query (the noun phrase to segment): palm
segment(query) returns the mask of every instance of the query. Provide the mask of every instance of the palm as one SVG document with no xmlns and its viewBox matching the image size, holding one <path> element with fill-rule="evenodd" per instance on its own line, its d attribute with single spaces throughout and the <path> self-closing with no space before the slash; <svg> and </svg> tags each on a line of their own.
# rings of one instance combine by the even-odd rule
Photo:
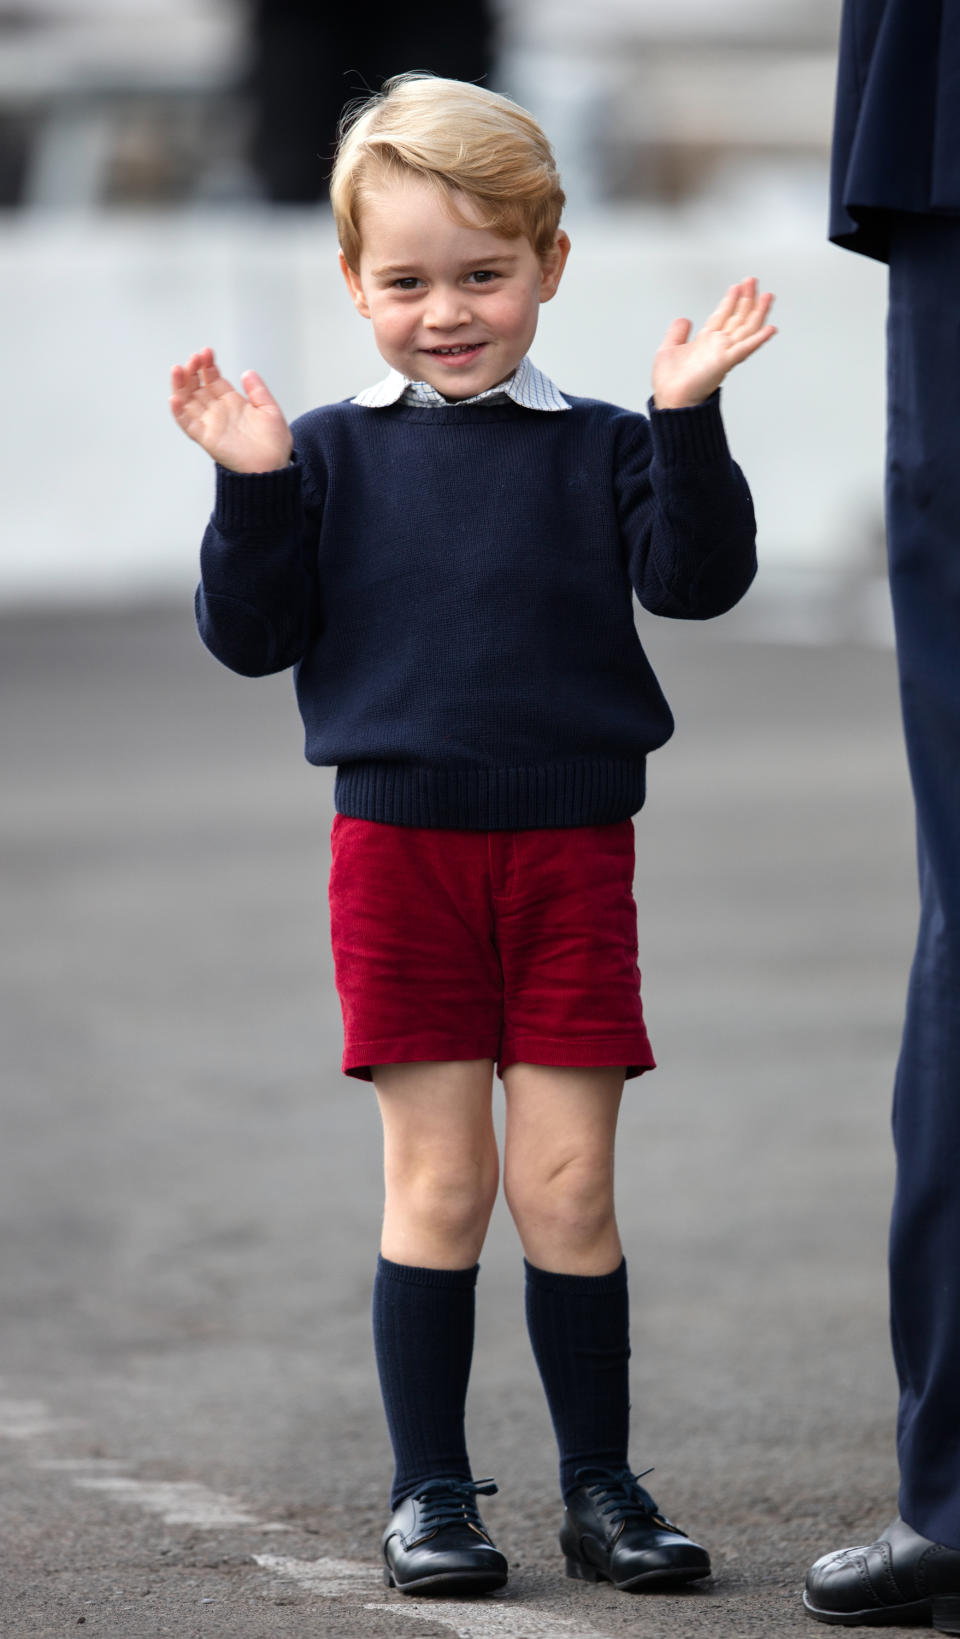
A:
<svg viewBox="0 0 960 1639">
<path fill-rule="evenodd" d="M 248 473 L 274 470 L 289 463 L 293 439 L 280 407 L 255 372 L 245 372 L 242 381 L 248 396 L 238 391 L 219 371 L 211 348 L 191 356 L 185 366 L 175 366 L 171 375 L 171 411 L 182 430 L 223 466 L 237 472 Z"/>
<path fill-rule="evenodd" d="M 765 323 L 773 298 L 772 294 L 757 295 L 757 279 L 749 279 L 733 286 L 698 333 L 690 340 L 691 323 L 685 319 L 674 320 L 655 356 L 653 370 L 654 401 L 657 408 L 677 408 L 701 403 L 718 388 L 729 371 L 755 351 L 776 333 L 774 326 Z"/>
</svg>

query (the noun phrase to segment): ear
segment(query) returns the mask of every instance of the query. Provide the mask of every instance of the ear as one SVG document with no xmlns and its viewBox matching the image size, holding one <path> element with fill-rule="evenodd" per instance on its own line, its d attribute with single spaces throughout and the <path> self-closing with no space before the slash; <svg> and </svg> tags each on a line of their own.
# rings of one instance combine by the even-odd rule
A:
<svg viewBox="0 0 960 1639">
<path fill-rule="evenodd" d="M 566 264 L 570 249 L 570 239 L 564 230 L 558 230 L 552 247 L 541 260 L 540 303 L 548 301 L 555 295 Z"/>
<path fill-rule="evenodd" d="M 350 267 L 341 248 L 339 252 L 339 263 L 353 302 L 358 312 L 366 318 L 370 319 L 370 309 L 361 282 L 359 272 Z"/>
</svg>

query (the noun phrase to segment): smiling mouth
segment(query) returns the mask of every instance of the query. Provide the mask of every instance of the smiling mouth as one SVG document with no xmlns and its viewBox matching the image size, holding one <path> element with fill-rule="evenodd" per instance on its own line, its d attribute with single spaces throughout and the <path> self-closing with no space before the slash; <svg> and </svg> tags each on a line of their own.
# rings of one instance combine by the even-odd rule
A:
<svg viewBox="0 0 960 1639">
<path fill-rule="evenodd" d="M 447 347 L 436 347 L 424 350 L 434 356 L 449 357 L 454 357 L 464 353 L 477 351 L 485 344 L 477 342 Z"/>
</svg>

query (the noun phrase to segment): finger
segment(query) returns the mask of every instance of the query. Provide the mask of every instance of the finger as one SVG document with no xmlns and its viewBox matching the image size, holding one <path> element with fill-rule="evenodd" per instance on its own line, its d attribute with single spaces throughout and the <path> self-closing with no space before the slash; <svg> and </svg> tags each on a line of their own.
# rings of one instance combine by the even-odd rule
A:
<svg viewBox="0 0 960 1639">
<path fill-rule="evenodd" d="M 722 329 L 725 325 L 734 311 L 742 289 L 739 283 L 730 286 L 725 296 L 710 315 L 704 324 L 703 329 L 711 331 Z"/>
<path fill-rule="evenodd" d="M 728 333 L 731 339 L 735 340 L 741 337 L 755 332 L 764 322 L 773 301 L 773 293 L 767 293 L 754 299 L 748 309 L 742 314 L 736 313 L 732 316 L 728 328 Z"/>
<path fill-rule="evenodd" d="M 186 390 L 192 385 L 196 378 L 193 355 L 185 364 L 176 364 L 171 371 L 171 384 L 177 391 Z"/>
<path fill-rule="evenodd" d="M 178 395 L 172 395 L 169 400 L 169 404 L 171 412 L 178 425 L 191 437 L 196 437 L 195 429 L 200 419 L 195 414 L 191 398 Z"/>
<path fill-rule="evenodd" d="M 739 295 L 733 312 L 732 319 L 734 328 L 744 323 L 756 303 L 756 297 L 758 282 L 756 277 L 749 277 L 741 282 L 739 289 Z"/>
<path fill-rule="evenodd" d="M 186 366 L 177 364 L 172 367 L 170 377 L 170 385 L 171 393 L 170 402 L 175 414 L 179 415 L 194 396 L 198 389 L 195 373 L 190 373 L 189 362 Z"/>
<path fill-rule="evenodd" d="M 661 344 L 662 347 L 677 346 L 685 344 L 689 337 L 692 327 L 692 321 L 685 318 L 677 318 L 670 324 Z"/>
<path fill-rule="evenodd" d="M 774 325 L 768 325 L 758 333 L 737 343 L 730 351 L 731 367 L 752 354 L 779 332 Z"/>
<path fill-rule="evenodd" d="M 212 398 L 217 399 L 236 391 L 231 382 L 221 373 L 212 348 L 206 348 L 192 358 L 190 364 L 196 363 L 195 381 L 196 391 L 208 393 Z"/>
<path fill-rule="evenodd" d="M 190 355 L 184 366 L 175 366 L 171 374 L 171 380 L 177 391 L 193 392 L 198 390 L 202 387 L 201 370 L 205 358 L 212 360 L 212 350 L 207 349 L 202 352 L 196 352 Z"/>
<path fill-rule="evenodd" d="M 174 365 L 171 370 L 171 388 L 170 407 L 179 424 L 192 437 L 198 437 L 202 427 L 202 412 L 211 401 L 234 391 L 219 371 L 213 349 L 208 346 L 191 354 L 184 365 Z"/>
<path fill-rule="evenodd" d="M 756 333 L 764 326 L 774 299 L 772 293 L 767 293 L 757 300 L 741 324 L 731 330 L 731 339 L 735 341 L 743 339 Z"/>
<path fill-rule="evenodd" d="M 221 377 L 213 348 L 208 346 L 195 353 L 189 362 L 188 368 L 193 366 L 199 384 L 203 386 L 211 385 Z"/>
<path fill-rule="evenodd" d="M 249 370 L 242 373 L 241 381 L 248 398 L 255 408 L 273 407 L 279 409 L 277 402 L 257 372 Z"/>
</svg>

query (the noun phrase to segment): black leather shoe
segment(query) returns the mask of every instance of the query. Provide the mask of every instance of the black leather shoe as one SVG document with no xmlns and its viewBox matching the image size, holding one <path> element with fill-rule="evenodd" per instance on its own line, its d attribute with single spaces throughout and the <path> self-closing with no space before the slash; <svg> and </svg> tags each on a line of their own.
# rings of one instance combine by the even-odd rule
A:
<svg viewBox="0 0 960 1639">
<path fill-rule="evenodd" d="M 831 1552 L 818 1559 L 807 1574 L 803 1602 L 809 1615 L 823 1622 L 842 1625 L 885 1625 L 931 1623 L 940 1632 L 960 1635 L 960 1551 L 927 1540 L 897 1517 L 874 1544 Z"/>
<path fill-rule="evenodd" d="M 706 1550 L 691 1540 L 659 1512 L 656 1502 L 627 1469 L 617 1473 L 586 1469 L 575 1476 L 584 1482 L 569 1498 L 559 1540 L 566 1558 L 566 1576 L 594 1582 L 604 1578 L 621 1590 L 640 1590 L 691 1581 L 711 1575 L 710 1561 Z"/>
<path fill-rule="evenodd" d="M 401 1592 L 482 1594 L 505 1585 L 508 1569 L 504 1556 L 496 1549 L 481 1520 L 475 1499 L 477 1494 L 492 1495 L 498 1490 L 492 1479 L 479 1482 L 443 1479 L 430 1482 L 399 1504 L 383 1536 L 384 1580 L 388 1587 L 397 1587 Z"/>
</svg>

